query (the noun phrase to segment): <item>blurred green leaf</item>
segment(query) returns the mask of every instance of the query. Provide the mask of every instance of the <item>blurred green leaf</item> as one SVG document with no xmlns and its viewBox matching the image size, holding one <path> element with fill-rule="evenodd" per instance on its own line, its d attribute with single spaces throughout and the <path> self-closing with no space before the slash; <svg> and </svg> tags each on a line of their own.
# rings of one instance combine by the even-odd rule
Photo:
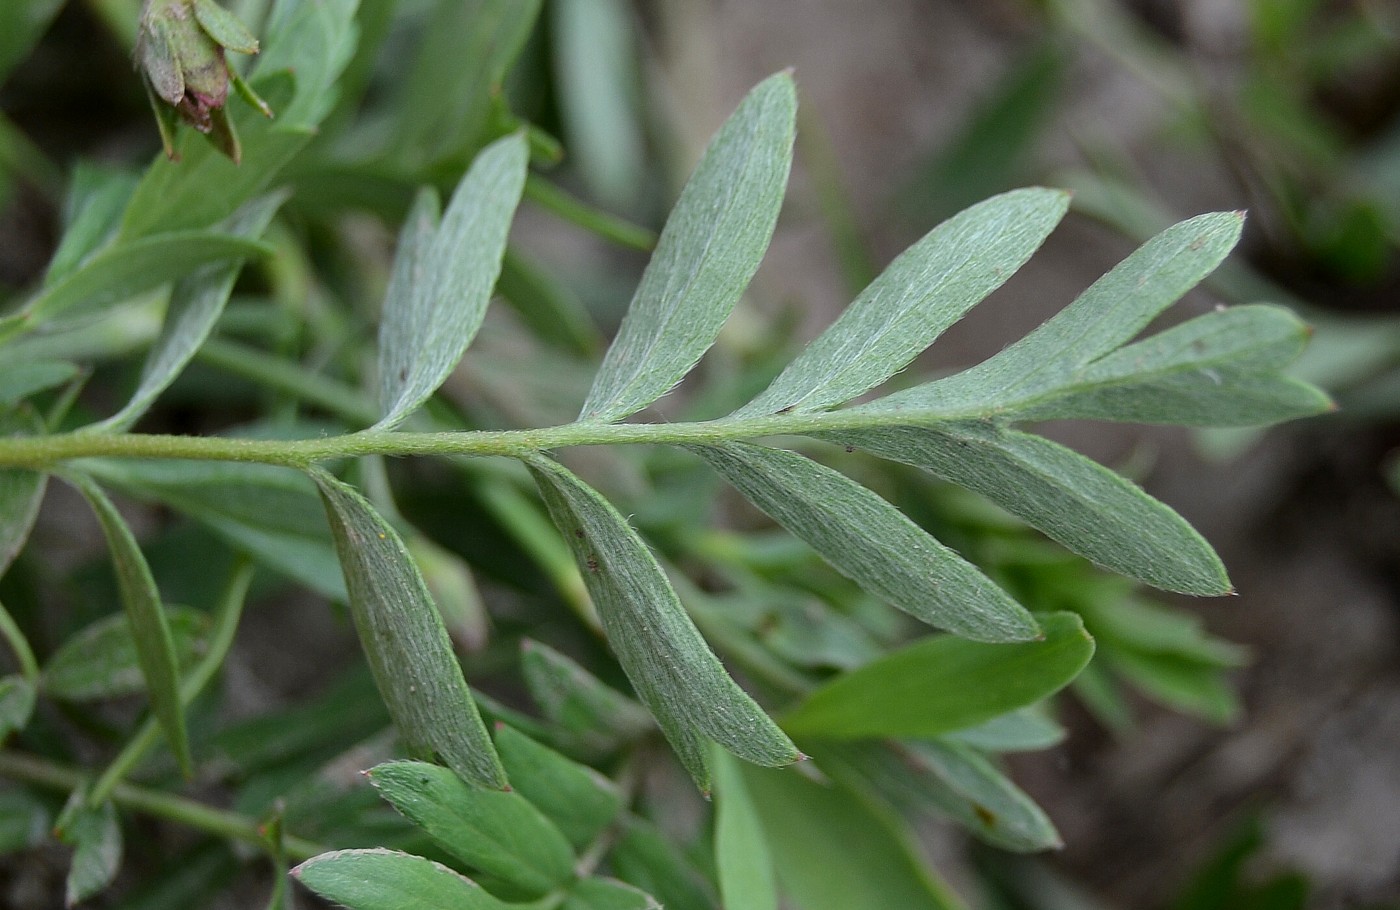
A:
<svg viewBox="0 0 1400 910">
<path fill-rule="evenodd" d="M 572 878 L 574 853 L 560 831 L 520 793 L 471 788 L 448 769 L 423 763 L 403 761 L 377 765 L 367 775 L 382 797 L 427 833 L 441 848 L 466 865 L 519 886 L 529 897 L 537 897 L 563 885 Z"/>
<path fill-rule="evenodd" d="M 47 475 L 38 472 L 15 469 L 0 470 L 0 575 L 4 574 L 29 537 L 46 489 Z M 38 416 L 28 409 L 0 411 L 0 437 L 41 433 L 43 428 Z"/>
<path fill-rule="evenodd" d="M 296 95 L 287 103 L 273 106 L 277 122 L 288 131 L 314 130 L 334 106 L 338 96 L 337 82 L 354 53 L 359 33 L 356 17 L 360 0 L 320 0 L 312 4 L 298 0 L 275 0 L 264 30 L 262 49 L 253 76 L 255 80 L 283 71 L 296 73 Z M 270 162 L 261 166 L 275 171 L 279 163 Z"/>
<path fill-rule="evenodd" d="M 576 850 L 585 851 L 613 821 L 623 809 L 623 798 L 616 785 L 593 769 L 570 760 L 507 725 L 497 725 L 495 742 L 513 789 L 554 823 Z"/>
<path fill-rule="evenodd" d="M 234 547 L 333 600 L 344 601 L 347 597 L 341 570 L 314 486 L 296 471 L 270 465 L 183 461 L 106 460 L 87 462 L 84 467 L 105 482 L 129 494 L 161 502 L 197 520 Z"/>
<path fill-rule="evenodd" d="M 95 251 L 108 242 L 118 229 L 123 213 L 138 183 L 138 176 L 123 170 L 115 170 L 80 161 L 75 167 L 71 177 L 62 220 L 63 232 L 45 275 L 45 285 L 51 285 L 67 276 Z"/>
<path fill-rule="evenodd" d="M 301 883 L 322 897 L 352 910 L 406 910 L 410 908 L 452 908 L 456 910 L 506 910 L 507 905 L 492 896 L 469 879 L 440 864 L 420 857 L 385 849 L 337 851 L 320 855 L 297 866 L 292 873 Z"/>
<path fill-rule="evenodd" d="M 22 729 L 28 724 L 34 708 L 36 696 L 34 684 L 22 675 L 12 674 L 0 678 L 0 742 L 4 741 L 11 733 Z"/>
<path fill-rule="evenodd" d="M 712 758 L 716 789 L 714 848 L 721 896 L 725 910 L 778 910 L 778 901 L 774 872 L 765 833 L 738 766 L 727 754 L 716 750 Z"/>
<path fill-rule="evenodd" d="M 380 325 L 379 342 L 380 401 L 384 414 L 377 427 L 392 427 L 413 412 L 436 390 L 456 366 L 481 325 L 499 272 L 509 230 L 522 190 L 529 156 L 523 136 L 515 133 L 482 150 L 459 185 L 440 223 L 436 224 L 436 200 L 422 195 L 410 215 L 401 242 L 403 251 L 391 277 Z"/>
<path fill-rule="evenodd" d="M 602 338 L 585 305 L 567 283 L 555 277 L 542 264 L 508 246 L 503 261 L 497 289 L 539 340 L 575 354 L 590 355 L 602 349 Z"/>
<path fill-rule="evenodd" d="M 796 107 L 795 89 L 790 73 L 780 73 L 765 80 L 752 90 L 715 136 L 675 205 L 616 336 L 596 376 L 581 414 L 581 420 L 607 422 L 619 420 L 652 403 L 685 376 L 710 346 L 764 257 L 781 206 L 791 163 Z"/>
<path fill-rule="evenodd" d="M 143 365 L 138 386 L 127 404 L 109 418 L 85 428 L 89 431 L 123 431 L 130 428 L 182 371 L 212 331 L 222 312 L 241 268 L 241 263 L 205 265 L 176 282 L 171 292 L 160 334 L 151 348 Z M 285 194 L 274 194 L 249 203 L 221 226 L 228 235 L 255 240 L 261 236 L 286 198 Z"/>
<path fill-rule="evenodd" d="M 154 578 L 131 531 L 112 502 L 94 481 L 82 474 L 64 477 L 77 488 L 89 502 L 101 525 L 112 559 L 119 592 L 153 714 L 157 719 L 180 768 L 189 776 L 193 770 L 184 714 L 179 694 L 178 659 L 168 621 Z"/>
<path fill-rule="evenodd" d="M 528 462 L 553 520 L 573 552 L 611 643 L 625 672 L 702 791 L 710 789 L 706 761 L 707 741 L 712 739 L 746 760 L 767 765 L 783 765 L 798 760 L 801 754 L 756 703 L 729 676 L 689 618 L 655 557 L 626 521 L 606 499 L 555 462 L 536 457 Z"/>
<path fill-rule="evenodd" d="M 976 725 L 996 716 L 1044 699 L 1070 682 L 1090 660 L 1095 646 L 1076 613 L 1055 613 L 1041 616 L 1043 640 L 1009 644 L 989 644 L 948 636 L 929 637 L 831 681 L 813 693 L 784 718 L 784 728 L 798 737 L 849 739 L 873 737 L 930 737 Z"/>
<path fill-rule="evenodd" d="M 46 803 L 25 789 L 15 788 L 0 791 L 0 857 L 39 846 L 50 834 L 51 825 L 49 808 Z"/>
<path fill-rule="evenodd" d="M 493 106 L 500 93 L 504 76 L 524 46 L 539 14 L 541 0 L 438 0 L 424 27 L 423 34 L 407 77 L 397 81 L 401 89 L 391 109 L 397 114 L 389 156 L 409 171 L 469 152 L 489 138 Z"/>
<path fill-rule="evenodd" d="M 1050 748 L 1062 742 L 1066 735 L 1066 730 L 1035 705 L 999 715 L 978 725 L 950 732 L 944 739 L 970 746 L 981 751 L 994 752 L 1012 752 L 1033 751 Z"/>
<path fill-rule="evenodd" d="M 662 905 L 644 891 L 614 879 L 593 877 L 581 880 L 570 890 L 560 910 L 663 910 Z"/>
<path fill-rule="evenodd" d="M 1177 654 L 1147 652 L 1123 646 L 1105 651 L 1105 664 L 1155 700 L 1177 710 L 1197 715 L 1218 724 L 1228 724 L 1238 718 L 1242 710 L 1239 697 L 1219 666 L 1190 659 Z"/>
<path fill-rule="evenodd" d="M 655 727 L 652 718 L 640 705 L 600 681 L 570 659 L 545 645 L 527 639 L 522 642 L 522 671 L 531 695 L 546 719 L 580 740 L 590 752 L 607 753 L 650 732 Z"/>
<path fill-rule="evenodd" d="M 970 208 L 939 225 L 903 253 L 847 307 L 838 320 L 809 345 L 758 397 L 735 412 L 734 417 L 820 410 L 846 401 L 884 382 L 907 365 L 947 329 L 1013 275 L 1041 245 L 1067 211 L 1070 197 L 1063 191 L 1031 187 L 1002 194 Z"/>
<path fill-rule="evenodd" d="M 70 362 L 55 360 L 39 360 L 41 361 L 13 363 L 0 368 L 0 410 L 7 409 L 29 396 L 70 382 L 79 374 L 79 368 Z"/>
<path fill-rule="evenodd" d="M 317 468 L 311 474 L 322 494 L 344 576 L 357 632 L 383 698 L 407 747 L 416 755 L 442 761 L 466 781 L 483 788 L 502 789 L 506 786 L 505 774 L 467 686 L 439 614 L 416 567 L 397 533 L 357 491 Z"/>
<path fill-rule="evenodd" d="M 836 471 L 789 451 L 743 443 L 730 443 L 693 449 L 756 505 L 819 552 L 832 565 L 873 594 L 924 622 L 981 641 L 1014 641 L 1035 637 L 1037 626 L 1029 614 L 982 573 L 909 520 L 885 500 Z"/>
<path fill-rule="evenodd" d="M 70 907 L 105 890 L 115 877 L 120 866 L 123 850 L 123 841 L 114 805 L 109 801 L 95 807 L 85 805 L 85 791 L 79 790 L 74 793 L 55 826 L 60 839 L 75 849 L 66 881 L 65 904 Z"/>
<path fill-rule="evenodd" d="M 4 81 L 14 67 L 27 56 L 63 5 L 62 0 L 10 0 L 0 7 L 0 84 Z"/>
<path fill-rule="evenodd" d="M 803 910 L 961 910 L 965 906 L 924 864 L 909 833 L 889 817 L 878 814 L 847 791 L 817 784 L 791 771 L 780 772 L 743 767 L 743 777 L 766 831 L 781 891 Z"/>
<path fill-rule="evenodd" d="M 137 647 L 130 624 L 123 615 L 115 615 L 96 621 L 69 637 L 44 664 L 40 685 L 47 696 L 68 701 L 84 701 L 117 697 L 140 693 L 145 687 Z M 187 607 L 166 607 L 165 615 L 177 669 L 181 674 L 194 664 L 206 645 L 210 622 L 207 614 Z"/>
<path fill-rule="evenodd" d="M 667 836 L 651 823 L 632 818 L 625 826 L 610 857 L 610 862 L 616 875 L 655 896 L 667 910 L 714 910 L 717 904 L 707 879 Z"/>
<path fill-rule="evenodd" d="M 1209 544 L 1177 513 L 1123 477 L 1054 442 L 984 421 L 949 421 L 926 427 L 892 427 L 823 434 L 833 441 L 863 448 L 881 457 L 922 468 L 939 477 L 979 493 L 1077 553 L 1102 566 L 1168 590 L 1196 594 L 1224 594 L 1231 590 L 1224 566 Z"/>
</svg>

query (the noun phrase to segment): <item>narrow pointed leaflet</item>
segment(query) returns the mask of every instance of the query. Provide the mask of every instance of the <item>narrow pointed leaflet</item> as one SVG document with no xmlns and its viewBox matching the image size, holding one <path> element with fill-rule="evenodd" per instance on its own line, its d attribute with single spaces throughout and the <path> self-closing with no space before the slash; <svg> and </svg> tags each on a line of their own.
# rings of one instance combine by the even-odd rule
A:
<svg viewBox="0 0 1400 910">
<path fill-rule="evenodd" d="M 850 400 L 893 376 L 936 340 L 940 334 L 1001 285 L 1028 260 L 1063 217 L 1068 208 L 1069 194 L 1058 190 L 1027 188 L 1006 193 L 975 205 L 938 226 L 900 256 L 755 399 L 737 411 L 734 416 L 754 416 L 781 412 L 818 410 Z"/>
<path fill-rule="evenodd" d="M 716 135 L 682 193 L 665 226 L 613 344 L 607 352 L 583 408 L 580 420 L 606 422 L 619 420 L 651 404 L 684 377 L 713 342 L 758 267 L 769 244 L 783 198 L 791 162 L 796 106 L 795 87 L 789 73 L 778 73 L 755 87 Z"/>
<path fill-rule="evenodd" d="M 291 875 L 321 897 L 352 910 L 404 910 L 408 908 L 452 908 L 456 910 L 508 910 L 508 906 L 471 880 L 441 864 L 421 857 L 387 849 L 377 848 L 339 851 L 322 854 L 304 862 L 292 870 Z"/>
<path fill-rule="evenodd" d="M 311 472 L 323 499 L 348 590 L 351 611 L 360 640 L 382 696 L 405 744 L 418 756 L 444 763 L 468 783 L 488 789 L 505 789 L 507 780 L 451 647 L 451 642 L 423 579 L 398 534 L 354 489 L 319 469 Z"/>
<path fill-rule="evenodd" d="M 380 399 L 384 415 L 377 426 L 391 428 L 417 409 L 451 373 L 480 328 L 499 273 L 510 226 L 523 189 L 528 161 L 528 147 L 523 134 L 511 134 L 481 151 L 460 183 L 439 224 L 434 227 L 435 205 L 430 196 L 420 196 L 405 226 L 382 317 L 379 340 Z"/>
<path fill-rule="evenodd" d="M 924 622 L 968 638 L 994 642 L 1034 639 L 1039 630 L 1029 613 L 976 568 L 927 533 L 886 501 L 838 472 L 792 452 L 742 442 L 693 449 L 753 503 L 820 553 L 831 565 L 871 593 Z"/>
<path fill-rule="evenodd" d="M 660 565 L 642 540 L 608 501 L 557 463 L 538 457 L 528 461 L 552 518 L 571 547 L 615 653 L 641 699 L 652 712 L 701 789 L 709 791 L 705 753 L 712 739 L 739 757 L 761 765 L 782 766 L 800 759 L 800 753 L 760 707 L 731 679 L 691 621 Z"/>
</svg>

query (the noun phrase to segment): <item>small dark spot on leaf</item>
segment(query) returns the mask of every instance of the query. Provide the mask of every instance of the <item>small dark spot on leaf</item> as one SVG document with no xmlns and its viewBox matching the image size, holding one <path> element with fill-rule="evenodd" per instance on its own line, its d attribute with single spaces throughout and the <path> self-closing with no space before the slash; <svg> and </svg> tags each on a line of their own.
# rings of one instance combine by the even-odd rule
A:
<svg viewBox="0 0 1400 910">
<path fill-rule="evenodd" d="M 984 806 L 974 803 L 972 807 L 974 812 L 982 823 L 989 828 L 995 827 L 997 822 L 997 818 L 995 814 Z"/>
<path fill-rule="evenodd" d="M 578 539 L 582 539 L 586 536 L 582 529 L 574 529 L 574 536 Z"/>
<path fill-rule="evenodd" d="M 587 558 L 586 564 L 589 571 L 595 573 L 598 571 L 599 567 L 597 557 L 592 555 Z"/>
<path fill-rule="evenodd" d="M 855 451 L 855 447 L 852 445 L 846 445 L 844 450 L 848 453 L 852 453 Z"/>
<path fill-rule="evenodd" d="M 782 408 L 777 411 L 778 414 L 784 414 L 788 413 L 792 411 L 795 405 L 789 405 Z"/>
<path fill-rule="evenodd" d="M 399 370 L 399 377 L 400 381 L 406 381 L 408 374 L 408 368 L 404 367 Z"/>
</svg>

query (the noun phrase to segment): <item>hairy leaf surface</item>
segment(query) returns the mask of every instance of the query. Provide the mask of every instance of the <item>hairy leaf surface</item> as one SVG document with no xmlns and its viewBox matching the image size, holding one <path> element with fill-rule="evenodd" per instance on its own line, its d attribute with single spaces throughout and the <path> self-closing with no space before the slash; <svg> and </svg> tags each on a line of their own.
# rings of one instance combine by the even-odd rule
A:
<svg viewBox="0 0 1400 910">
<path fill-rule="evenodd" d="M 507 910 L 507 905 L 464 876 L 438 863 L 421 857 L 386 849 L 357 849 L 326 853 L 306 861 L 292 870 L 292 875 L 321 897 L 352 910 L 405 910 L 409 908 L 452 908 L 456 910 Z"/>
</svg>

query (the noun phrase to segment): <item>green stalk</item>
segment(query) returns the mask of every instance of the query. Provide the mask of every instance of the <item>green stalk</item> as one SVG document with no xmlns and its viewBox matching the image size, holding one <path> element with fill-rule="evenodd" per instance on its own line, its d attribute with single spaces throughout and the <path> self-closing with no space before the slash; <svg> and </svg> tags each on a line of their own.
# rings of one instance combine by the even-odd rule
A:
<svg viewBox="0 0 1400 910">
<path fill-rule="evenodd" d="M 40 670 L 33 651 L 18 625 L 5 607 L 0 603 L 0 634 L 9 644 L 14 654 L 23 677 L 32 684 L 37 680 Z"/>
<path fill-rule="evenodd" d="M 258 823 L 237 813 L 216 809 L 188 799 L 159 791 L 127 784 L 120 784 L 113 788 L 111 799 L 118 806 L 196 828 L 212 835 L 266 849 L 267 843 Z M 85 785 L 89 778 L 85 770 L 47 761 L 38 757 L 14 751 L 0 751 L 0 776 L 53 790 L 70 792 Z M 302 838 L 287 836 L 284 841 L 287 857 L 303 861 L 324 852 L 328 848 Z"/>
<path fill-rule="evenodd" d="M 530 174 L 527 178 L 524 190 L 524 197 L 561 218 L 622 246 L 649 252 L 655 245 L 657 238 L 651 231 L 590 206 L 543 178 Z"/>
<path fill-rule="evenodd" d="M 219 602 L 206 653 L 180 685 L 181 705 L 188 706 L 207 685 L 221 666 L 233 642 L 253 575 L 253 567 L 245 558 L 240 560 Z M 110 798 L 115 789 L 158 741 L 160 730 L 154 717 L 149 717 L 93 786 L 89 796 L 90 805 L 96 806 Z"/>
</svg>

